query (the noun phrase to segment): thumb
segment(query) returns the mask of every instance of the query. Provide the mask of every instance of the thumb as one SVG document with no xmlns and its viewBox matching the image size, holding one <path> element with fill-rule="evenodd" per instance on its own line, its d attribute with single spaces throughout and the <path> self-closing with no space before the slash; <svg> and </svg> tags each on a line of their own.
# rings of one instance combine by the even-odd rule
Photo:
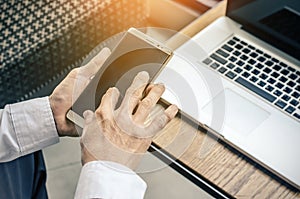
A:
<svg viewBox="0 0 300 199">
<path fill-rule="evenodd" d="M 84 66 L 83 66 L 80 68 L 81 72 L 82 75 L 88 78 L 94 76 L 101 67 L 108 57 L 110 56 L 111 52 L 109 48 L 105 47 L 89 62 Z"/>
<path fill-rule="evenodd" d="M 88 111 L 84 111 L 83 115 L 85 123 L 85 125 L 86 125 L 90 124 L 93 120 L 94 114 L 91 110 L 86 110 Z"/>
</svg>

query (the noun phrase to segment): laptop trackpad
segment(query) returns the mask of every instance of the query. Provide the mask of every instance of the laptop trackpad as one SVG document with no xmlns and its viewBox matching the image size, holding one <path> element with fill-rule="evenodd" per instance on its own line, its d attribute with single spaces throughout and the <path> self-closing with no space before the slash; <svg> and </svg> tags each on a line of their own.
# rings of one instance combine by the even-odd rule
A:
<svg viewBox="0 0 300 199">
<path fill-rule="evenodd" d="M 208 104 L 203 107 L 203 114 L 207 114 L 211 116 L 212 120 L 211 124 L 213 129 L 217 131 L 222 133 L 222 130 L 226 128 L 223 127 L 227 127 L 236 132 L 229 132 L 232 133 L 238 133 L 246 136 L 262 123 L 269 115 L 269 113 L 260 107 L 251 102 L 237 93 L 230 89 L 225 89 L 211 100 Z M 218 121 L 213 121 L 215 117 Z"/>
</svg>

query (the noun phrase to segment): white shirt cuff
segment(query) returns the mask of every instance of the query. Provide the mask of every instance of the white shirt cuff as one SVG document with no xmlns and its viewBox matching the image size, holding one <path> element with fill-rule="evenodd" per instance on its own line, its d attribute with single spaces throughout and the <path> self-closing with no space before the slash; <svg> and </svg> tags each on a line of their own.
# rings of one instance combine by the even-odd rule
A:
<svg viewBox="0 0 300 199">
<path fill-rule="evenodd" d="M 138 175 L 128 168 L 122 165 L 113 162 L 103 161 L 93 161 L 95 162 L 90 162 L 84 165 L 81 171 L 80 177 L 78 183 L 75 198 L 80 199 L 101 198 L 108 199 L 106 198 L 115 199 L 139 199 L 143 198 L 147 187 L 146 183 L 141 179 Z"/>
<path fill-rule="evenodd" d="M 53 116 L 48 97 L 44 97 L 42 98 L 34 99 L 10 105 L 8 109 L 10 114 L 17 142 L 18 142 L 20 152 L 20 156 L 28 154 L 37 151 L 55 143 L 59 142 L 59 137 L 56 128 Z"/>
</svg>

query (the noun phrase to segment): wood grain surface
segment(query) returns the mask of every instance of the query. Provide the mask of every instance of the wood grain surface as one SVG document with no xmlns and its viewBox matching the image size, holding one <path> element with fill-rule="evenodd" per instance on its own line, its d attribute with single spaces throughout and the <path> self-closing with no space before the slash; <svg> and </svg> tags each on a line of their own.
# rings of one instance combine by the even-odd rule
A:
<svg viewBox="0 0 300 199">
<path fill-rule="evenodd" d="M 300 198 L 300 193 L 282 180 L 275 176 L 265 169 L 231 147 L 226 145 L 222 141 L 210 136 L 205 132 L 198 130 L 198 126 L 179 118 L 174 118 L 167 126 L 154 140 L 155 144 L 156 144 L 187 165 L 193 170 L 200 174 L 234 197 L 239 198 Z"/>
</svg>

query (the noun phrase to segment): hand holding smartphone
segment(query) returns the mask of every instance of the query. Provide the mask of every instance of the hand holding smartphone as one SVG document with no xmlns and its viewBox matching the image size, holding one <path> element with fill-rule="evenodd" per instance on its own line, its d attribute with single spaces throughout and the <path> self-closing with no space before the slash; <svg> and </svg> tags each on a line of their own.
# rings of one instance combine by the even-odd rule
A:
<svg viewBox="0 0 300 199">
<path fill-rule="evenodd" d="M 120 92 L 120 97 L 119 102 L 120 102 L 130 84 L 137 73 L 141 71 L 148 71 L 150 78 L 150 82 L 160 72 L 162 68 L 169 60 L 172 54 L 171 50 L 170 50 L 147 35 L 134 28 L 130 28 L 124 35 L 120 41 L 112 51 L 111 55 L 106 61 L 74 103 L 72 107 L 67 114 L 67 118 L 82 128 L 84 123 L 83 116 L 83 112 L 87 110 L 95 111 L 99 105 L 102 97 L 110 87 L 117 87 Z"/>
</svg>

